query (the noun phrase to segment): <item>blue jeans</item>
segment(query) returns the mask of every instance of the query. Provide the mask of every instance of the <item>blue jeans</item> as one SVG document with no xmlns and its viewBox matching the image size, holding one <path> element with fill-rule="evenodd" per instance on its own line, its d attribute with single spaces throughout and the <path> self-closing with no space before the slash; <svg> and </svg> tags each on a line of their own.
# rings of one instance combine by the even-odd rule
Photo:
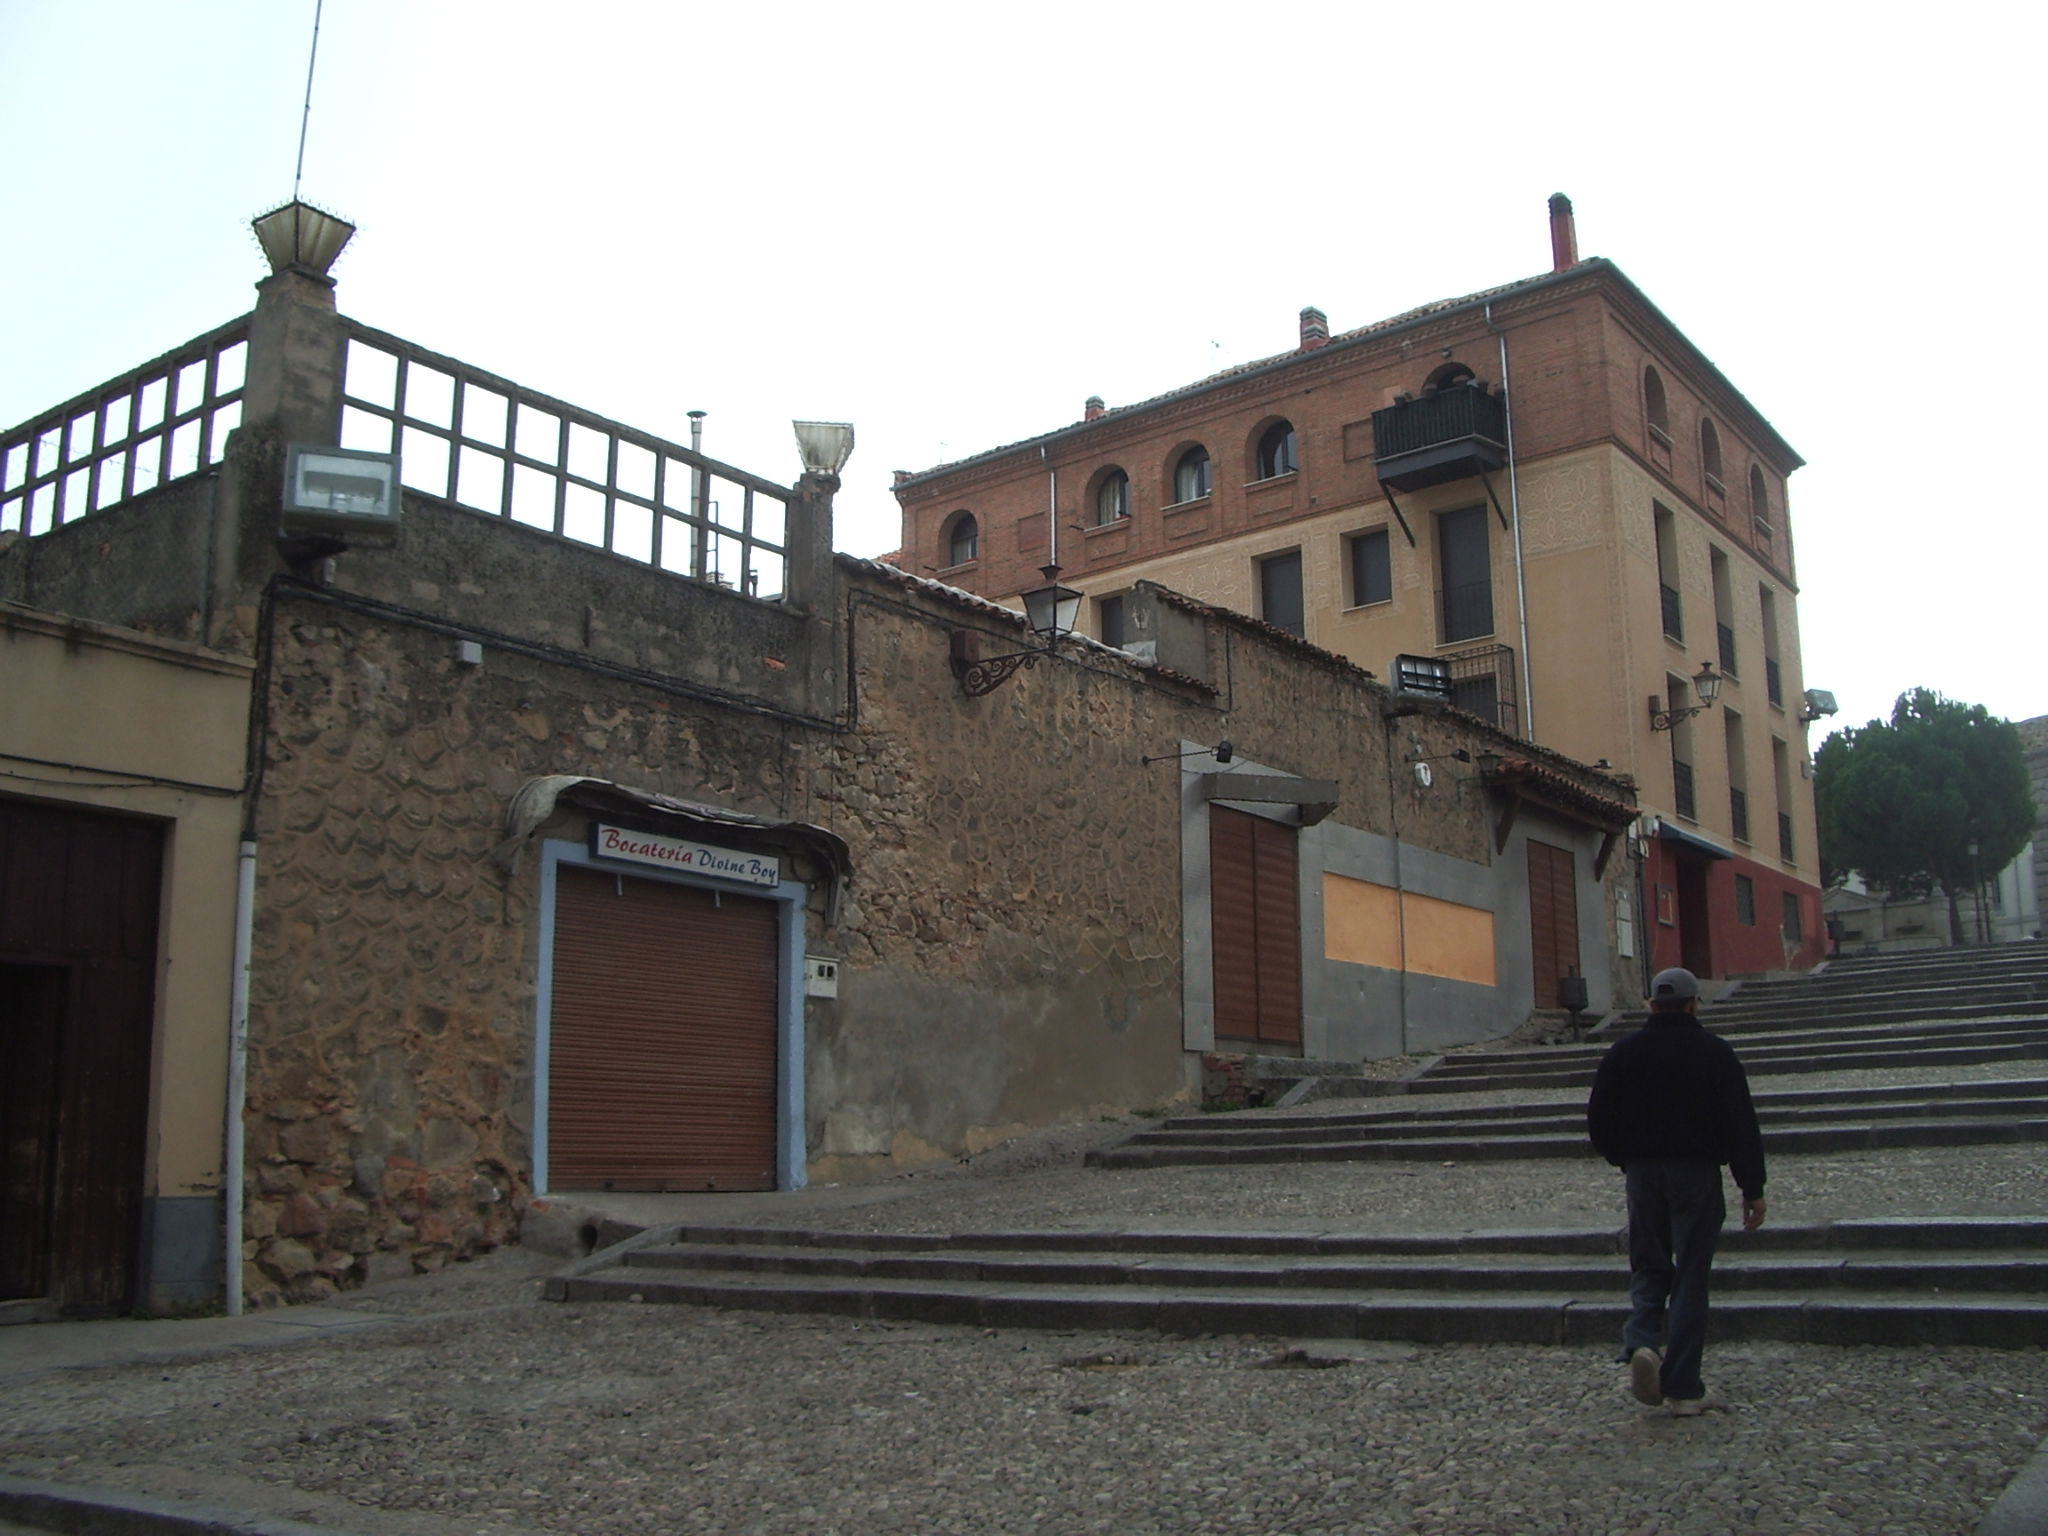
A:
<svg viewBox="0 0 2048 1536">
<path fill-rule="evenodd" d="M 1645 1345 L 1662 1353 L 1662 1391 L 1667 1398 L 1695 1398 L 1705 1395 L 1701 1374 L 1708 1308 L 1709 1272 L 1726 1211 L 1720 1165 L 1703 1160 L 1632 1160 L 1626 1170 L 1632 1310 L 1624 1329 L 1623 1360 Z"/>
</svg>

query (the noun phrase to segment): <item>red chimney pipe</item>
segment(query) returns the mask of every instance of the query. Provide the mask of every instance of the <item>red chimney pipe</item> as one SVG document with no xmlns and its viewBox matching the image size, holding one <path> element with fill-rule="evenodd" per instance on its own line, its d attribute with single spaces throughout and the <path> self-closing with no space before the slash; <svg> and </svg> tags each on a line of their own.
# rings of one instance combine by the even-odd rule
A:
<svg viewBox="0 0 2048 1536">
<path fill-rule="evenodd" d="M 1101 397 L 1092 395 L 1084 403 L 1084 422 L 1090 422 L 1100 419 L 1106 412 L 1105 403 Z"/>
<path fill-rule="evenodd" d="M 1578 259 L 1573 208 L 1570 198 L 1561 192 L 1552 195 L 1549 201 L 1551 240 L 1553 252 L 1553 270 L 1561 271 L 1576 264 Z"/>
<path fill-rule="evenodd" d="M 1318 350 L 1327 345 L 1329 340 L 1329 329 L 1326 314 L 1311 305 L 1300 312 L 1300 328 L 1299 351 Z"/>
</svg>

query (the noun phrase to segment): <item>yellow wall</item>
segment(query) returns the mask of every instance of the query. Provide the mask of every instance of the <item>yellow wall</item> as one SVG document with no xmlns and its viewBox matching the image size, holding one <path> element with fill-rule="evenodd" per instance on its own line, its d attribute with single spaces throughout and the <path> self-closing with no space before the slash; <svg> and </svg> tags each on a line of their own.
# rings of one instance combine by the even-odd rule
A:
<svg viewBox="0 0 2048 1536">
<path fill-rule="evenodd" d="M 1479 909 L 1326 872 L 1323 877 L 1326 959 L 1398 970 L 1405 968 L 1410 972 L 1487 986 L 1497 985 L 1493 914 Z"/>
<path fill-rule="evenodd" d="M 148 1192 L 166 1197 L 212 1193 L 220 1183 L 235 885 L 251 664 L 194 646 L 0 603 L 0 793 L 152 817 L 169 823 L 162 907 Z"/>
</svg>

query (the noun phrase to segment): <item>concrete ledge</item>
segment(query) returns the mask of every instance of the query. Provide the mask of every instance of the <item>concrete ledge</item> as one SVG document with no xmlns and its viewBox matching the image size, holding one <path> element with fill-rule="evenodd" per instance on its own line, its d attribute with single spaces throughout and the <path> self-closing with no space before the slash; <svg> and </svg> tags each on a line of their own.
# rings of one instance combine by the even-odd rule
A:
<svg viewBox="0 0 2048 1536">
<path fill-rule="evenodd" d="M 61 1485 L 0 1476 L 0 1518 L 44 1530 L 84 1536 L 344 1536 L 332 1529 L 288 1520 L 269 1520 L 171 1499 L 107 1489 Z"/>
</svg>

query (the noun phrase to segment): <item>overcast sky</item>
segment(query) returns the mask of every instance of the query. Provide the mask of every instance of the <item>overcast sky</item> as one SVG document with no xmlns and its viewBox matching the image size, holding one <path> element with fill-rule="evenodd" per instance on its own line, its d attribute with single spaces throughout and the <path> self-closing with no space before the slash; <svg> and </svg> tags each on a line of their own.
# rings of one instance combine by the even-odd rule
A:
<svg viewBox="0 0 2048 1536">
<path fill-rule="evenodd" d="M 361 228 L 336 270 L 339 306 L 356 319 L 644 429 L 687 442 L 686 410 L 705 409 L 708 453 L 781 481 L 797 475 L 791 417 L 853 420 L 859 435 L 839 503 L 839 547 L 872 556 L 898 543 L 891 470 L 919 469 L 1071 423 L 1090 393 L 1123 405 L 1294 344 L 1298 309 L 1317 304 L 1338 331 L 1548 269 L 1547 195 L 1575 199 L 1581 253 L 1614 259 L 1809 461 L 1790 483 L 1807 684 L 1837 693 L 1847 725 L 1885 714 L 1901 689 L 1925 684 L 2015 719 L 2048 712 L 2039 652 L 2045 537 L 2033 408 L 2008 423 L 2048 345 L 2041 268 L 2040 10 L 1967 1 L 1931 8 L 1722 4 L 1717 7 L 1327 4 L 675 4 L 641 0 L 326 0 L 302 192 Z M 0 423 L 17 423 L 248 309 L 264 267 L 247 222 L 291 195 L 315 0 L 0 0 L 0 161 L 7 187 L 0 270 Z"/>
</svg>

